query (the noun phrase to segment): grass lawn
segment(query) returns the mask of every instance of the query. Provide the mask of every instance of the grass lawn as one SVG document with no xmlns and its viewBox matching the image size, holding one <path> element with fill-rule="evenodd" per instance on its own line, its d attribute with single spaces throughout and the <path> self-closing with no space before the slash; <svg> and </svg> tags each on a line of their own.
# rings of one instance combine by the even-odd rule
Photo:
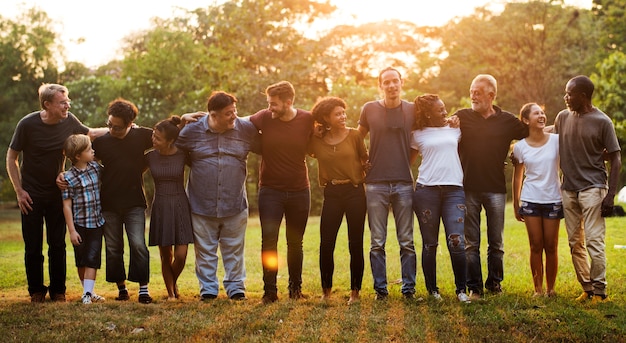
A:
<svg viewBox="0 0 626 343">
<path fill-rule="evenodd" d="M 178 284 L 183 299 L 176 302 L 165 302 L 166 294 L 161 276 L 158 249 L 151 247 L 151 275 L 150 292 L 156 302 L 147 306 L 137 303 L 138 284 L 128 283 L 132 301 L 120 302 L 113 300 L 117 293 L 115 285 L 104 282 L 104 269 L 98 276 L 95 290 L 108 301 L 87 306 L 80 303 L 81 289 L 73 262 L 73 251 L 68 237 L 68 303 L 31 304 L 28 296 L 23 261 L 23 246 L 19 213 L 15 210 L 0 210 L 0 336 L 3 342 L 128 341 L 206 342 L 532 342 L 626 342 L 626 249 L 615 249 L 613 245 L 626 245 L 625 218 L 607 218 L 607 276 L 610 301 L 595 306 L 577 303 L 573 300 L 581 291 L 572 267 L 563 221 L 561 225 L 559 248 L 560 263 L 555 298 L 532 298 L 533 288 L 528 259 L 528 241 L 524 224 L 515 221 L 510 204 L 507 208 L 505 236 L 505 277 L 502 295 L 487 295 L 483 300 L 469 304 L 460 304 L 455 297 L 449 256 L 441 234 L 438 258 L 438 281 L 444 301 L 437 302 L 427 297 L 421 271 L 421 240 L 418 229 L 414 230 L 418 258 L 417 296 L 425 300 L 408 302 L 401 297 L 398 246 L 391 219 L 387 246 L 388 278 L 390 282 L 390 299 L 385 302 L 375 302 L 368 257 L 369 231 L 366 227 L 365 250 L 366 263 L 361 302 L 347 306 L 349 292 L 349 258 L 345 226 L 340 232 L 335 255 L 336 263 L 333 294 L 330 301 L 321 300 L 318 260 L 319 240 L 319 217 L 311 217 L 304 240 L 303 292 L 311 297 L 305 300 L 293 301 L 288 299 L 287 284 L 286 251 L 283 226 L 279 246 L 279 302 L 267 306 L 259 304 L 263 287 L 260 260 L 261 233 L 257 217 L 250 219 L 246 237 L 247 301 L 235 302 L 228 300 L 222 289 L 216 301 L 205 303 L 199 301 L 197 280 L 195 276 L 193 246 L 190 246 L 187 264 Z M 482 248 L 483 272 L 486 272 L 486 241 Z"/>
</svg>

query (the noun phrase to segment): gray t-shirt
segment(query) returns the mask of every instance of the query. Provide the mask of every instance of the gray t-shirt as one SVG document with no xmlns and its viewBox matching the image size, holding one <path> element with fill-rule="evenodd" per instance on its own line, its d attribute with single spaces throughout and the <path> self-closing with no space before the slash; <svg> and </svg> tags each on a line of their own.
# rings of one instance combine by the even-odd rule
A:
<svg viewBox="0 0 626 343">
<path fill-rule="evenodd" d="M 575 112 L 571 112 L 567 109 L 560 112 L 555 121 L 555 129 L 559 136 L 559 146 L 560 164 L 563 175 L 562 190 L 578 192 L 591 188 L 607 188 L 607 173 L 603 156 L 604 149 L 609 153 L 621 151 L 611 119 L 601 111 L 594 107 L 593 111 L 581 115 Z"/>
<path fill-rule="evenodd" d="M 414 121 L 414 104 L 403 100 L 401 105 L 395 108 L 386 108 L 378 101 L 372 101 L 365 104 L 362 109 L 358 125 L 368 128 L 370 134 L 369 157 L 371 167 L 366 176 L 365 183 L 388 182 L 402 182 L 413 183 L 413 178 L 410 166 L 410 139 L 411 131 Z"/>
</svg>

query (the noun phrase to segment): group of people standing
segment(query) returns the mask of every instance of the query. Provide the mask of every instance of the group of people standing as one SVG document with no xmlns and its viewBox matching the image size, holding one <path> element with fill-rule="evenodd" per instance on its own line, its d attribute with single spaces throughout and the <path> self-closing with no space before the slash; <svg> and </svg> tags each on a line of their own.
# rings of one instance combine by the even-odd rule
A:
<svg viewBox="0 0 626 343">
<path fill-rule="evenodd" d="M 236 96 L 218 90 L 210 95 L 206 111 L 163 119 L 151 129 L 134 125 L 139 110 L 125 99 L 115 99 L 107 107 L 107 128 L 89 129 L 71 114 L 67 87 L 51 84 L 40 86 L 39 95 L 42 110 L 29 114 L 19 121 L 7 153 L 7 168 L 21 210 L 28 289 L 32 302 L 43 302 L 48 291 L 52 300 L 65 302 L 65 223 L 74 247 L 84 304 L 105 300 L 93 290 L 104 236 L 106 256 L 106 281 L 118 284 L 118 300 L 130 300 L 126 280 L 139 283 L 138 302 L 149 303 L 149 254 L 145 239 L 145 200 L 142 174 L 150 169 L 155 185 L 148 244 L 159 247 L 162 274 L 170 301 L 180 296 L 176 282 L 186 262 L 188 244 L 194 243 L 195 267 L 201 300 L 208 301 L 219 296 L 218 248 L 224 264 L 223 286 L 230 300 L 246 300 L 244 248 L 248 214 L 246 186 L 248 153 L 261 154 L 258 200 L 262 236 L 261 249 L 264 289 L 262 303 L 277 302 L 278 244 L 280 225 L 285 218 L 290 299 L 306 298 L 302 291 L 303 240 L 311 204 L 306 155 L 318 160 L 320 186 L 325 189 L 320 224 L 320 274 L 323 299 L 332 297 L 335 243 L 344 215 L 347 222 L 350 257 L 350 304 L 359 300 L 364 270 L 363 236 L 366 216 L 371 234 L 369 256 L 377 301 L 389 297 L 385 251 L 389 210 L 393 213 L 400 251 L 402 294 L 407 300 L 415 298 L 417 260 L 414 245 L 414 213 L 422 236 L 422 267 L 427 291 L 434 299 L 442 300 L 437 283 L 436 262 L 440 221 L 443 221 L 454 277 L 456 298 L 464 304 L 482 296 L 485 290 L 502 293 L 504 211 L 506 202 L 505 165 L 511 142 L 517 140 L 512 153 L 514 164 L 513 196 L 517 219 L 527 223 L 535 295 L 543 294 L 543 252 L 546 256 L 547 296 L 555 295 L 559 220 L 565 216 L 573 263 L 584 292 L 577 300 L 603 301 L 606 297 L 603 215 L 613 204 L 621 164 L 620 150 L 610 118 L 590 104 L 594 84 L 583 75 L 568 81 L 565 99 L 568 108 L 557 115 L 553 134 L 547 133 L 545 115 L 539 104 L 524 105 L 518 118 L 494 105 L 498 85 L 493 75 L 479 74 L 470 85 L 471 108 L 463 109 L 449 117 L 442 99 L 432 93 L 419 96 L 412 103 L 401 99 L 403 78 L 396 68 L 382 69 L 377 80 L 383 97 L 363 105 L 357 129 L 346 126 L 346 103 L 338 97 L 320 98 L 310 111 L 294 108 L 295 89 L 287 80 L 266 87 L 268 108 L 246 118 L 237 117 Z M 487 217 L 487 279 L 483 282 L 480 252 L 482 208 Z M 50 286 L 43 285 L 43 219 L 47 228 Z M 129 240 L 130 256 L 128 276 L 124 264 L 124 230 Z M 411 166 L 421 156 L 419 174 L 414 184 Z M 65 156 L 71 160 L 73 167 L 63 173 Z M 609 185 L 604 159 L 610 161 Z M 558 181 L 559 164 L 563 175 L 563 186 Z M 185 187 L 185 165 L 191 170 Z M 369 150 L 364 144 L 369 132 Z"/>
</svg>

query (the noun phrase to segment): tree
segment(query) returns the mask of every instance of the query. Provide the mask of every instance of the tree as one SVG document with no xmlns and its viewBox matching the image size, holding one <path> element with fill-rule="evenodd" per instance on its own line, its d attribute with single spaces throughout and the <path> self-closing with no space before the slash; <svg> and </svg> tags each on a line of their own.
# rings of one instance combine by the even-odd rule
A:
<svg viewBox="0 0 626 343">
<path fill-rule="evenodd" d="M 597 16 L 599 25 L 597 27 L 602 32 L 599 38 L 600 44 L 603 49 L 602 52 L 602 58 L 613 51 L 623 51 L 626 40 L 626 24 L 623 17 L 626 15 L 626 0 L 593 0 L 592 11 Z"/>
<path fill-rule="evenodd" d="M 589 11 L 564 6 L 561 1 L 531 1 L 526 3 L 507 3 L 502 13 L 497 15 L 484 8 L 477 9 L 473 15 L 449 23 L 441 29 L 442 44 L 440 54 L 448 56 L 440 63 L 440 72 L 437 78 L 432 80 L 431 89 L 450 90 L 448 104 L 458 104 L 467 95 L 471 79 L 477 74 L 486 73 L 494 75 L 499 83 L 497 103 L 503 108 L 515 112 L 526 102 L 536 102 L 545 107 L 551 120 L 563 106 L 562 96 L 565 82 L 571 77 L 578 74 L 589 74 L 593 70 L 595 54 L 598 47 L 593 28 L 593 17 Z"/>
</svg>

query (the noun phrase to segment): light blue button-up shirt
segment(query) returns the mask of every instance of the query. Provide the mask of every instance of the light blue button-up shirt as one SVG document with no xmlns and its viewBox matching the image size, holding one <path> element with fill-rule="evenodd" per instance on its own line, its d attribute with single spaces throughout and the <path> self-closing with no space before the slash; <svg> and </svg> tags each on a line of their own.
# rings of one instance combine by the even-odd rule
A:
<svg viewBox="0 0 626 343">
<path fill-rule="evenodd" d="M 258 131 L 248 118 L 236 118 L 234 129 L 219 133 L 212 131 L 208 124 L 208 115 L 201 118 L 196 122 L 188 123 L 181 131 L 176 143 L 178 147 L 189 153 L 191 164 L 191 170 L 186 188 L 192 213 L 209 217 L 220 218 L 232 216 L 246 209 L 248 205 L 246 187 L 247 168 L 246 164 L 248 153 L 252 151 L 258 151 L 260 135 Z"/>
</svg>

